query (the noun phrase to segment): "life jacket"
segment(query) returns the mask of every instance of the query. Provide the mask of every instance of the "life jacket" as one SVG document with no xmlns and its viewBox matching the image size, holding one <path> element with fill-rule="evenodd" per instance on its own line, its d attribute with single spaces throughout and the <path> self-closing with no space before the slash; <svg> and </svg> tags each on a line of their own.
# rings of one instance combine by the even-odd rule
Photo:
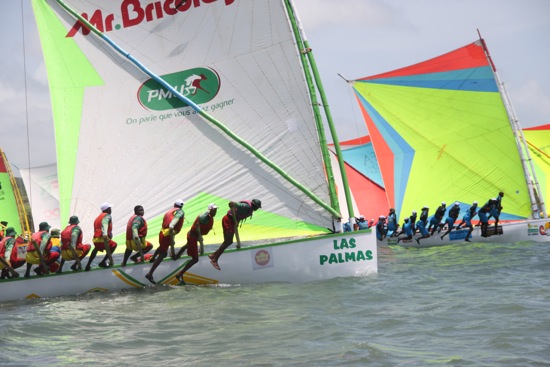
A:
<svg viewBox="0 0 550 367">
<path fill-rule="evenodd" d="M 252 202 L 249 200 L 243 200 L 239 202 L 248 204 L 248 208 L 247 212 L 244 213 L 239 210 L 239 208 L 235 208 L 235 213 L 238 221 L 240 221 L 244 219 L 252 216 L 253 212 L 252 206 Z M 227 215 L 232 218 L 232 211 L 233 210 L 229 209 Z"/>
<path fill-rule="evenodd" d="M 70 248 L 67 246 L 71 244 L 72 230 L 78 225 L 74 224 L 66 227 L 61 233 L 61 244 L 62 242 L 61 250 L 67 250 Z M 77 246 L 82 243 L 82 231 L 80 231 L 79 236 L 77 240 L 76 246 Z"/>
<path fill-rule="evenodd" d="M 103 238 L 102 225 L 102 221 L 105 216 L 109 214 L 107 213 L 102 213 L 95 219 L 94 224 L 94 238 L 101 239 L 101 241 L 103 241 L 102 236 Z M 112 220 L 110 220 L 108 226 L 108 236 L 112 238 Z"/>
<path fill-rule="evenodd" d="M 449 214 L 448 216 L 456 220 L 458 218 L 460 210 L 460 208 L 456 206 L 454 206 L 449 210 Z"/>
<path fill-rule="evenodd" d="M 214 218 L 209 214 L 208 213 L 209 220 L 206 224 L 201 224 L 198 216 L 195 220 L 190 231 L 196 237 L 198 237 L 198 233 L 196 230 L 197 223 L 199 226 L 201 235 L 205 235 L 209 233 L 209 232 L 212 228 L 214 223 Z"/>
<path fill-rule="evenodd" d="M 487 203 L 483 205 L 479 212 L 486 213 L 490 212 L 492 208 L 493 205 L 492 204 L 489 200 Z"/>
<path fill-rule="evenodd" d="M 447 207 L 439 206 L 434 215 L 435 218 L 441 220 L 445 214 L 446 208 Z"/>
<path fill-rule="evenodd" d="M 13 239 L 13 237 L 4 237 L 0 242 L 0 257 L 6 258 L 5 257 L 6 245 L 6 243 L 9 239 Z"/>
<path fill-rule="evenodd" d="M 170 224 L 174 218 L 177 211 L 182 209 L 175 209 L 173 208 L 171 209 L 165 213 L 163 220 L 162 227 L 164 229 L 168 229 Z M 177 234 L 181 231 L 183 225 L 184 219 L 183 215 L 178 221 L 175 226 L 174 229 L 174 233 Z"/>
<path fill-rule="evenodd" d="M 27 252 L 35 251 L 39 250 L 41 242 L 43 237 L 47 232 L 48 231 L 38 231 L 40 232 L 36 232 L 31 235 L 31 240 L 28 245 L 27 250 Z M 50 251 L 52 246 L 51 242 L 51 238 L 50 238 L 44 250 L 44 252 L 48 252 Z"/>
<path fill-rule="evenodd" d="M 143 225 L 142 227 L 138 229 L 138 236 L 141 238 L 146 237 L 147 233 L 147 223 L 143 217 L 137 215 L 133 215 L 128 222 L 126 232 L 126 240 L 132 240 L 133 238 L 132 226 L 133 222 L 136 217 L 140 217 L 143 221 Z"/>
<path fill-rule="evenodd" d="M 424 224 L 426 224 L 428 220 L 429 216 L 429 209 L 423 209 L 420 216 L 420 220 L 424 222 Z"/>
</svg>

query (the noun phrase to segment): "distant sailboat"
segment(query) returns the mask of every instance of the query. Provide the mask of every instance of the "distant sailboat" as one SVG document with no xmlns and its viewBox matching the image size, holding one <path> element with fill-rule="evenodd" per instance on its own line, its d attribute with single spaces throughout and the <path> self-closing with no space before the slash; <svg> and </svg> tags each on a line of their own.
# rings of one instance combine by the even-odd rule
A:
<svg viewBox="0 0 550 367">
<path fill-rule="evenodd" d="M 18 235 L 28 235 L 30 232 L 30 228 L 24 201 L 23 196 L 18 186 L 15 178 L 11 169 L 10 164 L 5 154 L 1 148 L 0 151 L 0 221 L 7 222 L 7 227 L 13 227 Z"/>
<path fill-rule="evenodd" d="M 163 215 L 177 198 L 184 198 L 188 224 L 212 202 L 220 207 L 215 226 L 215 235 L 206 237 L 207 244 L 219 246 L 222 234 L 220 222 L 230 200 L 260 198 L 263 206 L 242 228 L 243 248 L 225 252 L 221 272 L 203 258 L 186 275 L 186 282 L 198 284 L 213 283 L 301 282 L 367 274 L 377 271 L 376 239 L 371 231 L 338 234 L 340 217 L 352 217 L 354 204 L 349 195 L 340 203 L 337 194 L 347 190 L 345 174 L 333 174 L 317 94 L 324 98 L 322 88 L 313 84 L 318 78 L 313 57 L 290 0 L 185 2 L 176 10 L 175 1 L 32 0 L 42 44 L 50 87 L 57 145 L 61 222 L 78 214 L 87 240 L 91 239 L 91 227 L 103 201 L 113 203 L 114 238 L 123 248 L 125 227 L 135 205 L 144 205 L 151 241 L 156 244 Z M 99 289 L 117 289 L 146 286 L 149 264 L 137 264 L 122 268 L 94 270 L 90 272 L 12 281 L 0 284 L 1 297 L 17 298 L 82 293 Z M 178 261 L 165 260 L 154 273 L 158 283 L 177 284 L 174 274 L 188 262 L 186 258 Z M 176 237 L 179 246 L 185 239 L 185 232 Z M 335 182 L 334 177 L 342 177 L 342 182 Z"/>
<path fill-rule="evenodd" d="M 505 193 L 501 215 L 502 235 L 482 238 L 478 230 L 474 231 L 472 241 L 483 242 L 549 241 L 550 237 L 546 236 L 547 219 L 537 219 L 544 210 L 543 198 L 534 194 L 542 192 L 529 165 L 528 151 L 521 137 L 521 130 L 497 75 L 482 39 L 435 58 L 410 66 L 381 74 L 353 80 L 353 88 L 370 134 L 379 164 L 390 206 L 395 208 L 401 222 L 415 210 L 419 211 L 424 205 L 430 206 L 432 215 L 441 202 L 459 202 L 462 215 L 475 200 L 481 205 L 501 191 Z M 442 240 L 437 236 L 422 240 L 422 245 L 431 246 L 463 242 L 468 230 L 459 230 Z M 404 245 L 418 245 L 413 241 L 406 241 Z M 395 238 L 384 240 L 395 244 Z"/>
</svg>

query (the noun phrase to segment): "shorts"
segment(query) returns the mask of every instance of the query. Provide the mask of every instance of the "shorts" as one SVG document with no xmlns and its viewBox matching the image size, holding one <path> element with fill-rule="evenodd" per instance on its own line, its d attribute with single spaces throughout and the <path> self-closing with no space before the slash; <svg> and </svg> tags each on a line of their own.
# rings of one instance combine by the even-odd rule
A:
<svg viewBox="0 0 550 367">
<path fill-rule="evenodd" d="M 40 258 L 36 250 L 34 251 L 27 252 L 26 259 L 27 263 L 38 265 L 40 264 Z M 44 257 L 46 263 L 51 263 L 56 261 L 59 257 L 59 253 L 55 252 L 50 252 L 44 255 Z"/>
<path fill-rule="evenodd" d="M 94 246 L 97 251 L 101 251 L 101 252 L 105 251 L 105 249 L 104 242 L 102 238 L 94 238 L 93 241 Z M 111 253 L 114 252 L 117 246 L 117 243 L 111 240 L 109 240 L 109 246 L 111 250 Z"/>
<path fill-rule="evenodd" d="M 77 245 L 76 251 L 78 258 L 82 260 L 88 253 L 91 247 L 90 245 L 86 244 L 79 244 L 81 245 Z M 62 250 L 61 255 L 63 260 L 67 261 L 74 260 L 75 260 L 73 253 L 71 250 L 67 249 L 68 250 Z"/>
<path fill-rule="evenodd" d="M 1 261 L 0 263 L 0 270 L 4 269 L 5 267 L 5 266 Z M 11 267 L 10 261 L 6 260 L 7 259 L 4 259 L 10 266 Z"/>
<path fill-rule="evenodd" d="M 162 230 L 159 233 L 159 246 L 158 248 L 159 252 L 164 253 L 162 254 L 167 254 L 169 247 L 170 249 L 171 242 L 171 238 L 169 234 L 165 235 Z"/>
<path fill-rule="evenodd" d="M 187 238 L 187 252 L 188 256 L 190 256 L 194 258 L 198 257 L 199 253 L 198 248 L 198 238 L 194 237 L 191 236 L 189 232 L 188 231 Z"/>
<path fill-rule="evenodd" d="M 133 251 L 139 252 L 140 248 L 136 245 L 135 241 L 133 239 L 131 240 L 126 240 L 126 248 Z M 152 244 L 144 239 L 140 239 L 141 243 L 145 245 L 141 248 L 144 253 L 145 253 L 151 250 L 153 246 Z"/>
<path fill-rule="evenodd" d="M 231 234 L 232 236 L 235 232 L 235 224 L 233 220 L 227 215 L 225 215 L 222 219 L 222 226 L 224 234 L 224 236 L 227 235 Z"/>
</svg>

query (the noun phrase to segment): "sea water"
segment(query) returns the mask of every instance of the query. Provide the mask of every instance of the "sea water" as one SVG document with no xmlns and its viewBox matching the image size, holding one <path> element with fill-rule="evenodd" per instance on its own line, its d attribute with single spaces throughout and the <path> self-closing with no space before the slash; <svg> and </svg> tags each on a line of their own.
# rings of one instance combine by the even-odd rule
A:
<svg viewBox="0 0 550 367">
<path fill-rule="evenodd" d="M 379 248 L 379 273 L 364 277 L 344 278 L 305 284 L 275 284 L 223 286 L 153 286 L 142 290 L 28 301 L 7 302 L 0 304 L 0 366 L 255 366 L 550 366 L 550 244 L 527 242 L 511 244 L 473 244 L 426 249 Z"/>
</svg>

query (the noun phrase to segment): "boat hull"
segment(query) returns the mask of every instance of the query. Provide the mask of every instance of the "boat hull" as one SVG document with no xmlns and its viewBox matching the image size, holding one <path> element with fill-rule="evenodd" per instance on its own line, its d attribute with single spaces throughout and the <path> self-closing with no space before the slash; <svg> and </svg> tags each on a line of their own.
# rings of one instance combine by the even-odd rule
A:
<svg viewBox="0 0 550 367">
<path fill-rule="evenodd" d="M 360 276 L 377 272 L 377 250 L 376 237 L 371 230 L 349 233 L 328 235 L 268 245 L 246 247 L 227 250 L 219 260 L 221 271 L 214 269 L 206 255 L 201 256 L 199 260 L 185 275 L 184 279 L 187 284 L 245 284 L 279 282 L 300 283 L 330 279 L 339 277 Z M 124 267 L 117 266 L 107 269 L 95 268 L 89 272 L 71 272 L 6 280 L 0 281 L 0 301 L 72 295 L 147 287 L 152 285 L 145 277 L 151 267 L 150 263 L 128 265 Z M 183 268 L 189 257 L 185 257 L 178 260 L 165 259 L 155 271 L 154 277 L 158 284 L 171 285 L 179 284 L 174 275 Z"/>
<path fill-rule="evenodd" d="M 494 234 L 487 237 L 482 237 L 480 227 L 475 227 L 470 238 L 470 242 L 481 243 L 510 243 L 527 241 L 544 242 L 550 242 L 550 219 L 539 219 L 535 220 L 530 220 L 506 223 L 499 225 L 498 232 L 502 234 Z M 400 246 L 407 247 L 432 247 L 468 243 L 465 236 L 469 233 L 469 228 L 451 231 L 444 239 L 440 239 L 444 232 L 436 233 L 429 238 L 421 239 L 419 244 L 414 239 L 408 240 L 403 240 L 398 243 L 397 237 L 393 237 L 387 238 L 382 241 L 378 240 L 378 245 Z M 495 225 L 489 225 L 489 233 L 493 232 Z M 419 238 L 420 234 L 416 234 L 414 238 Z"/>
</svg>

